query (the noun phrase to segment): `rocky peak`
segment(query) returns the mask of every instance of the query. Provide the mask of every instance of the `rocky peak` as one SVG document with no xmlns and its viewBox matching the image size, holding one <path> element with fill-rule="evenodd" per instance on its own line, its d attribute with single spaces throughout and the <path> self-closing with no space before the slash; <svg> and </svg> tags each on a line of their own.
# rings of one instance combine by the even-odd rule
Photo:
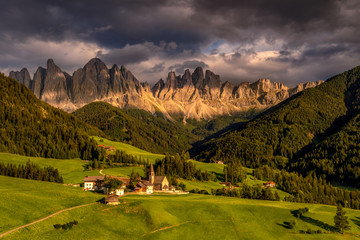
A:
<svg viewBox="0 0 360 240">
<path fill-rule="evenodd" d="M 192 78 L 191 73 L 189 69 L 186 69 L 183 76 L 182 76 L 181 80 L 180 87 L 182 87 L 186 85 L 192 85 Z"/>
<path fill-rule="evenodd" d="M 204 73 L 202 68 L 201 67 L 197 67 L 193 73 L 192 76 L 192 80 L 195 87 L 196 88 L 198 89 L 203 87 L 204 79 Z"/>
<path fill-rule="evenodd" d="M 177 87 L 176 85 L 177 81 L 176 81 L 177 79 L 175 74 L 176 73 L 172 71 L 168 73 L 168 76 L 165 83 L 165 89 L 169 90 L 172 89 L 176 89 Z"/>
<path fill-rule="evenodd" d="M 205 74 L 205 78 L 204 85 L 209 87 L 210 88 L 220 88 L 222 83 L 219 75 L 214 74 L 214 73 L 209 70 L 206 70 Z"/>
<path fill-rule="evenodd" d="M 164 89 L 165 85 L 164 80 L 162 79 L 160 79 L 152 88 L 151 90 L 153 94 L 155 97 L 159 97 L 160 92 Z"/>
<path fill-rule="evenodd" d="M 20 72 L 18 71 L 12 71 L 9 73 L 9 77 L 13 78 L 19 82 L 23 84 L 29 88 L 31 89 L 31 80 L 30 75 L 27 69 L 26 68 L 22 68 Z"/>
</svg>

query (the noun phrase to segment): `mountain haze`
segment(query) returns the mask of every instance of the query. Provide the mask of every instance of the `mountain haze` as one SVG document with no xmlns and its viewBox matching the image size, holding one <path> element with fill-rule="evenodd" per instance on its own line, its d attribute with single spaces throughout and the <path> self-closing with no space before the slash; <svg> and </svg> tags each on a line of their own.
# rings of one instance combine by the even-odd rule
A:
<svg viewBox="0 0 360 240">
<path fill-rule="evenodd" d="M 242 83 L 236 86 L 229 82 L 222 82 L 220 76 L 208 70 L 204 71 L 200 66 L 192 73 L 187 69 L 183 75 L 178 75 L 171 71 L 165 81 L 161 79 L 151 88 L 148 83 L 139 82 L 133 74 L 123 66 L 114 65 L 109 69 L 99 58 L 93 58 L 84 67 L 77 70 L 71 76 L 59 68 L 52 59 L 48 60 L 46 69 L 39 66 L 32 80 L 26 68 L 19 71 L 11 71 L 9 76 L 16 79 L 31 89 L 38 98 L 54 106 L 69 112 L 73 111 L 89 103 L 96 101 L 104 101 L 120 108 L 137 108 L 145 110 L 153 114 L 160 111 L 167 119 L 180 118 L 184 120 L 190 118 L 199 119 L 209 119 L 223 115 L 231 115 L 249 110 L 251 108 L 264 109 L 274 105 L 305 89 L 319 85 L 323 81 L 300 84 L 294 88 L 290 88 L 280 83 L 272 82 L 268 79 L 261 79 L 253 83 Z"/>
</svg>

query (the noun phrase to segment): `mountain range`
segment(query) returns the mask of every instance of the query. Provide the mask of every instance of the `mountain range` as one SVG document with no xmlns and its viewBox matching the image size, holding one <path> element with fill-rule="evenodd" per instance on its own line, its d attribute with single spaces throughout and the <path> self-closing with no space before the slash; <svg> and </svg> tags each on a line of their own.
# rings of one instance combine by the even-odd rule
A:
<svg viewBox="0 0 360 240">
<path fill-rule="evenodd" d="M 209 119 L 223 115 L 231 115 L 255 108 L 262 110 L 274 105 L 307 88 L 315 87 L 324 81 L 302 83 L 291 89 L 282 83 L 272 82 L 268 79 L 261 79 L 253 83 L 245 82 L 236 86 L 227 81 L 223 82 L 219 76 L 209 70 L 204 71 L 200 66 L 192 73 L 187 69 L 183 75 L 178 75 L 170 71 L 165 81 L 161 79 L 151 88 L 147 82 L 139 82 L 135 76 L 123 66 L 114 65 L 109 69 L 99 58 L 93 58 L 84 67 L 77 70 L 71 75 L 61 70 L 52 59 L 48 59 L 46 68 L 38 67 L 32 79 L 26 67 L 19 71 L 11 71 L 9 76 L 24 84 L 41 100 L 66 111 L 71 112 L 89 103 L 96 101 L 103 101 L 119 108 L 136 108 L 145 110 L 153 114 L 161 112 L 167 119 L 184 119 L 193 118 L 198 120 L 203 119 Z"/>
</svg>

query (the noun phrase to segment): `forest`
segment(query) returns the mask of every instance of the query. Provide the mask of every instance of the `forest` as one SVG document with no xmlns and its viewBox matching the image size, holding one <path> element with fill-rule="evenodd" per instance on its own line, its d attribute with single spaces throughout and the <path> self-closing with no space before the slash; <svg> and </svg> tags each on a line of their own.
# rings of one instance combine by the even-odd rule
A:
<svg viewBox="0 0 360 240">
<path fill-rule="evenodd" d="M 190 143 L 198 140 L 198 137 L 182 127 L 181 124 L 175 124 L 166 120 L 163 118 L 154 116 L 146 111 L 138 109 L 132 109 L 122 110 L 104 102 L 93 102 L 75 111 L 73 114 L 81 120 L 100 129 L 113 140 L 124 142 L 145 150 L 155 153 L 169 153 L 173 154 L 178 153 L 191 147 Z"/>
<path fill-rule="evenodd" d="M 335 76 L 315 88 L 307 89 L 262 113 L 246 124 L 240 125 L 206 142 L 190 152 L 198 160 L 212 162 L 221 160 L 226 163 L 239 162 L 246 167 L 255 168 L 267 165 L 275 169 L 283 169 L 290 172 L 295 171 L 305 177 L 315 172 L 317 176 L 333 184 L 359 187 L 360 176 L 360 158 L 359 146 L 360 132 L 359 128 L 360 90 L 360 67 L 355 68 Z"/>
<path fill-rule="evenodd" d="M 80 121 L 75 117 L 59 109 L 53 107 L 41 101 L 25 86 L 10 78 L 0 73 L 0 151 L 29 156 L 33 156 L 49 158 L 74 158 L 91 159 L 92 155 L 96 155 L 97 150 L 95 141 L 91 140 L 89 135 L 104 136 L 104 134 L 98 129 Z"/>
</svg>

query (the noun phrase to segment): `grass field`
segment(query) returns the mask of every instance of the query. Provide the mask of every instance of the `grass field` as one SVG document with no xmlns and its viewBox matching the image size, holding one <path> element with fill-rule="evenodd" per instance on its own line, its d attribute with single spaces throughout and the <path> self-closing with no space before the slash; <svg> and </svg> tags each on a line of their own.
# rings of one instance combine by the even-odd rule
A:
<svg viewBox="0 0 360 240">
<path fill-rule="evenodd" d="M 129 195 L 120 199 L 121 204 L 117 206 L 108 206 L 100 204 L 93 205 L 63 213 L 49 219 L 13 233 L 4 237 L 3 240 L 20 239 L 31 239 L 35 240 L 46 239 L 158 239 L 210 239 L 264 239 L 268 240 L 275 239 L 356 239 L 360 236 L 359 221 L 360 211 L 346 209 L 352 229 L 343 235 L 330 232 L 325 229 L 332 226 L 336 208 L 331 206 L 252 200 L 191 194 L 178 196 L 158 195 L 149 196 Z M 289 221 L 295 219 L 289 211 L 307 206 L 310 210 L 305 219 L 296 219 L 297 223 L 294 229 L 284 228 L 284 221 Z M 55 230 L 53 224 L 62 224 L 76 220 L 80 223 L 71 230 Z M 324 234 L 300 234 L 299 230 L 323 230 Z M 21 200 L 15 199 L 15 203 L 21 204 Z"/>
<path fill-rule="evenodd" d="M 75 184 L 81 183 L 83 178 L 88 175 L 89 176 L 99 175 L 99 170 L 88 171 L 84 171 L 84 166 L 87 162 L 80 159 L 55 159 L 47 158 L 31 157 L 12 154 L 6 153 L 0 153 L 0 162 L 7 164 L 8 163 L 17 164 L 15 165 L 21 164 L 25 164 L 29 160 L 32 162 L 37 164 L 42 167 L 52 166 L 58 169 L 63 178 L 64 183 L 68 183 Z"/>
<path fill-rule="evenodd" d="M 119 176 L 123 177 L 130 176 L 132 171 L 139 173 L 140 176 L 143 176 L 144 174 L 143 167 L 123 167 L 119 168 L 113 168 L 103 169 L 102 173 L 103 172 L 105 174 L 115 176 Z"/>
<path fill-rule="evenodd" d="M 84 192 L 83 189 L 66 186 L 60 184 L 24 179 L 0 176 L 0 233 L 4 232 L 46 216 L 63 209 L 83 204 L 94 202 L 102 198 L 103 196 L 88 192 Z"/>
<path fill-rule="evenodd" d="M 148 159 L 152 162 L 155 162 L 156 159 L 160 159 L 164 158 L 164 155 L 160 154 L 156 154 L 152 153 L 146 151 L 135 147 L 131 145 L 119 142 L 111 141 L 104 138 L 93 136 L 94 140 L 96 140 L 98 144 L 103 144 L 107 146 L 111 146 L 115 147 L 116 150 L 122 150 L 126 152 L 128 154 L 143 158 Z"/>
</svg>

